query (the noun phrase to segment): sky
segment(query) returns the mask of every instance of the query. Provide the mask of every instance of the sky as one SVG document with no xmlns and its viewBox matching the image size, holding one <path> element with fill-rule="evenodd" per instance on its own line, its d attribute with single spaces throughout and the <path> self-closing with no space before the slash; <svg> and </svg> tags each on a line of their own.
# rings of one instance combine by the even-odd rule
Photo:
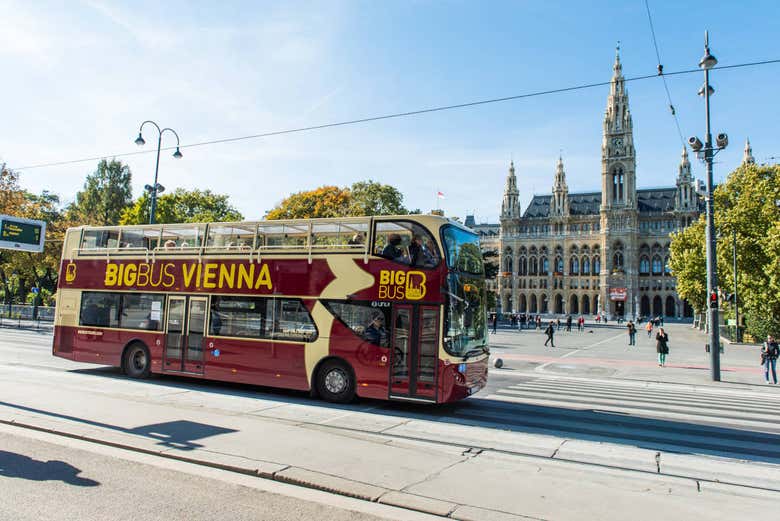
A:
<svg viewBox="0 0 780 521">
<path fill-rule="evenodd" d="M 605 86 L 380 121 L 196 147 L 184 145 L 609 81 L 618 40 L 625 77 L 655 74 L 657 62 L 644 0 L 570 1 L 259 1 L 0 1 L 0 162 L 19 172 L 21 185 L 34 193 L 49 189 L 70 204 L 97 160 L 40 168 L 26 168 L 41 164 L 140 152 L 119 159 L 131 166 L 134 198 L 154 177 L 157 132 L 145 126 L 143 148 L 134 145 L 140 122 L 150 119 L 177 132 L 184 147 L 180 161 L 162 151 L 158 180 L 169 191 L 179 187 L 225 193 L 246 219 L 257 219 L 291 193 L 327 185 L 347 186 L 367 178 L 395 186 L 403 193 L 405 206 L 427 211 L 439 205 L 450 216 L 476 215 L 477 222 L 497 222 L 509 161 L 514 159 L 523 208 L 534 194 L 550 194 L 558 154 L 563 157 L 570 193 L 600 190 L 602 123 L 609 87 Z M 703 53 L 704 30 L 709 29 L 711 50 L 722 66 L 780 58 L 775 36 L 780 33 L 780 3 L 774 1 L 708 2 L 648 0 L 664 71 L 695 69 Z M 749 137 L 757 162 L 776 162 L 780 152 L 778 139 L 780 63 L 712 72 L 712 132 L 728 132 L 731 145 L 716 157 L 715 180 L 721 180 L 741 162 L 745 139 Z M 660 78 L 627 83 L 634 126 L 638 187 L 674 186 L 682 145 Z M 683 135 L 705 137 L 704 102 L 696 94 L 703 81 L 702 73 L 666 77 Z M 694 175 L 704 178 L 703 164 L 693 160 Z M 165 133 L 162 146 L 176 145 L 174 135 Z"/>
</svg>

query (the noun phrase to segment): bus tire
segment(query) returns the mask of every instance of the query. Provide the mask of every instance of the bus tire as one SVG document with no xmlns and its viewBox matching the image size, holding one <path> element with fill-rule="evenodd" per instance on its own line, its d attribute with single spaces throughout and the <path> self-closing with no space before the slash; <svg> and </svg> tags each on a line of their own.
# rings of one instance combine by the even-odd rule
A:
<svg viewBox="0 0 780 521">
<path fill-rule="evenodd" d="M 148 348 L 142 342 L 132 342 L 125 350 L 122 363 L 122 368 L 126 374 L 132 378 L 142 379 L 149 378 L 151 371 L 151 359 Z"/>
<path fill-rule="evenodd" d="M 354 399 L 356 390 L 354 373 L 348 364 L 336 359 L 332 359 L 324 362 L 318 371 L 316 385 L 319 396 L 327 401 L 335 403 L 346 403 L 350 402 Z"/>
</svg>

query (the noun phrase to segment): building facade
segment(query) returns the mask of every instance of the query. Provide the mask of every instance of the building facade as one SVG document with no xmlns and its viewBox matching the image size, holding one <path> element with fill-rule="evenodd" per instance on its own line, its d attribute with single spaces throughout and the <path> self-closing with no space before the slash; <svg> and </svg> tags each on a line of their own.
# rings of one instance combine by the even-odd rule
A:
<svg viewBox="0 0 780 521">
<path fill-rule="evenodd" d="M 677 296 L 676 283 L 668 268 L 670 235 L 697 219 L 701 210 L 687 153 L 683 147 L 675 187 L 636 190 L 636 151 L 634 146 L 632 120 L 620 57 L 616 55 L 603 125 L 601 172 L 601 192 L 569 193 L 563 161 L 560 157 L 555 171 L 551 194 L 534 196 L 523 213 L 518 203 L 519 193 L 514 165 L 510 164 L 503 198 L 500 221 L 500 268 L 498 284 L 498 301 L 502 312 L 554 314 L 605 314 L 610 317 L 657 316 L 677 317 L 692 316 L 691 308 Z"/>
</svg>

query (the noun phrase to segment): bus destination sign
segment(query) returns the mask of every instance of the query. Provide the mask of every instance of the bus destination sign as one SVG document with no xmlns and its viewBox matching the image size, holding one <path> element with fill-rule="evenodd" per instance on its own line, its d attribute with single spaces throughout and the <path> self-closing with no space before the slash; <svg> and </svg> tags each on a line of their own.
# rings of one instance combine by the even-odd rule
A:
<svg viewBox="0 0 780 521">
<path fill-rule="evenodd" d="M 42 252 L 44 243 L 46 222 L 42 221 L 22 218 L 4 215 L 0 215 L 0 248 L 36 252 Z"/>
</svg>

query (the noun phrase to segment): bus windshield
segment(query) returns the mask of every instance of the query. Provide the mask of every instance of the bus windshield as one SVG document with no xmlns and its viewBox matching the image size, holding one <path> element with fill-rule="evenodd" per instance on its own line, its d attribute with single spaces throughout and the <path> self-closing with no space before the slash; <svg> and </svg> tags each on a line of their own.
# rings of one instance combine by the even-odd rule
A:
<svg viewBox="0 0 780 521">
<path fill-rule="evenodd" d="M 453 226 L 448 226 L 443 229 L 442 236 L 447 259 L 447 263 L 450 270 L 454 270 L 459 272 L 477 275 L 484 275 L 484 269 L 482 256 L 477 235 Z"/>
<path fill-rule="evenodd" d="M 442 232 L 443 241 L 449 270 L 447 277 L 447 301 L 445 317 L 445 330 L 444 346 L 446 351 L 453 355 L 467 357 L 487 352 L 487 330 L 484 269 L 477 235 L 452 226 L 448 226 Z"/>
</svg>

